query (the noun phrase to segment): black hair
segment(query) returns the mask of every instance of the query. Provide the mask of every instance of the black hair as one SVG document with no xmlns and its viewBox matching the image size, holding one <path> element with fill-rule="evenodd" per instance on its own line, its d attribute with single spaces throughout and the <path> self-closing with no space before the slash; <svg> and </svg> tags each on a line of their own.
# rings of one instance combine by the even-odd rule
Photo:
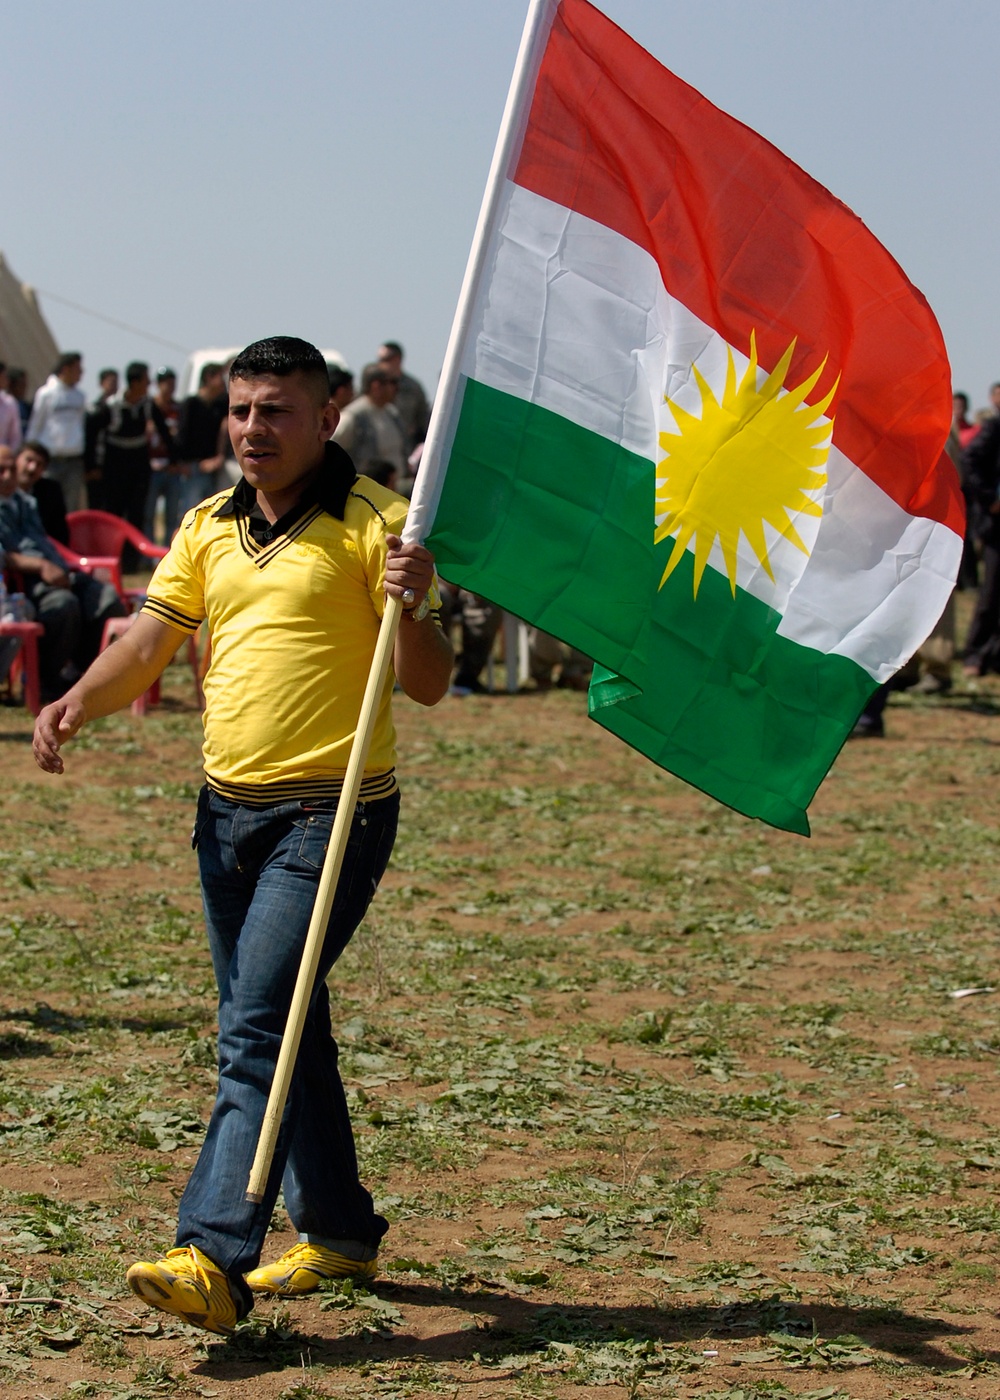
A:
<svg viewBox="0 0 1000 1400">
<path fill-rule="evenodd" d="M 232 362 L 229 373 L 230 380 L 249 380 L 268 375 L 284 378 L 294 374 L 299 374 L 314 382 L 318 396 L 322 388 L 322 402 L 326 402 L 330 396 L 330 383 L 328 366 L 321 352 L 310 343 L 296 337 L 276 336 L 255 342 L 240 352 Z"/>
<path fill-rule="evenodd" d="M 374 458 L 369 460 L 363 474 L 384 486 L 388 487 L 391 479 L 399 474 L 395 464 L 385 459 Z"/>
<path fill-rule="evenodd" d="M 404 357 L 404 353 L 403 348 L 399 342 L 389 340 L 381 342 L 382 348 L 390 352 L 393 356 L 397 356 L 401 361 Z"/>
<path fill-rule="evenodd" d="M 954 391 L 953 395 L 953 399 L 961 400 L 963 405 L 963 411 L 967 411 L 969 407 L 969 398 L 967 394 L 962 391 Z"/>
<path fill-rule="evenodd" d="M 58 358 L 53 372 L 58 376 L 65 369 L 82 361 L 82 353 L 75 351 L 61 353 Z"/>
<path fill-rule="evenodd" d="M 136 383 L 144 378 L 149 378 L 149 368 L 148 363 L 144 362 L 133 361 L 128 364 L 125 369 L 125 375 L 126 383 L 131 384 Z"/>
<path fill-rule="evenodd" d="M 204 387 L 212 377 L 218 374 L 224 374 L 224 367 L 221 363 L 215 362 L 208 362 L 202 366 L 199 376 L 199 387 Z"/>
<path fill-rule="evenodd" d="M 363 394 L 367 394 L 372 384 L 377 382 L 386 383 L 398 383 L 398 378 L 395 373 L 377 362 L 372 362 L 364 366 L 361 377 L 361 388 Z"/>
<path fill-rule="evenodd" d="M 20 451 L 31 451 L 39 457 L 48 465 L 51 459 L 51 455 L 49 450 L 42 442 L 35 440 L 27 440 L 21 443 Z"/>
</svg>

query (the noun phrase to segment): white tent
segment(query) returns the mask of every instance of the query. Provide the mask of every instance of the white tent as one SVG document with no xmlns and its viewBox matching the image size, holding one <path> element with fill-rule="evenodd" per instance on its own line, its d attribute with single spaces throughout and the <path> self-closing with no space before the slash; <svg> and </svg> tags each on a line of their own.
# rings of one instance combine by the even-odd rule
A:
<svg viewBox="0 0 1000 1400">
<path fill-rule="evenodd" d="M 29 394 L 33 394 L 50 374 L 59 353 L 59 348 L 40 310 L 33 288 L 19 282 L 0 252 L 0 359 L 10 367 L 21 367 L 27 371 Z"/>
</svg>

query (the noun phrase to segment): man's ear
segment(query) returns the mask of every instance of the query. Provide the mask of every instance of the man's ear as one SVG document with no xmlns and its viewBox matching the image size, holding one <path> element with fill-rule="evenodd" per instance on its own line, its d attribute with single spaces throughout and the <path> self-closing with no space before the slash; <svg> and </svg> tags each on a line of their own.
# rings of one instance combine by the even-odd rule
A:
<svg viewBox="0 0 1000 1400">
<path fill-rule="evenodd" d="M 340 410 L 331 398 L 324 407 L 321 422 L 321 434 L 322 440 L 326 441 L 331 438 L 336 429 L 341 417 Z"/>
</svg>

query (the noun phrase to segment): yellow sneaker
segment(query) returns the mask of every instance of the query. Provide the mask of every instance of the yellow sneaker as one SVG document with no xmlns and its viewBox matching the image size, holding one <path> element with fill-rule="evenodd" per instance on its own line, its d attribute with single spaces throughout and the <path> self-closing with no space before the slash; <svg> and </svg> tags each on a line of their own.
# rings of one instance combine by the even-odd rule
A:
<svg viewBox="0 0 1000 1400">
<path fill-rule="evenodd" d="M 236 1308 L 228 1278 L 206 1255 L 193 1246 L 169 1250 L 163 1260 L 155 1262 L 137 1262 L 130 1267 L 126 1276 L 130 1289 L 148 1304 L 179 1317 L 190 1324 L 220 1334 L 231 1334 L 238 1320 Z"/>
<path fill-rule="evenodd" d="M 326 1279 L 356 1278 L 370 1283 L 377 1277 L 377 1261 L 357 1261 L 322 1246 L 300 1241 L 272 1264 L 257 1268 L 245 1276 L 246 1283 L 253 1291 L 285 1297 L 294 1297 L 312 1292 Z"/>
</svg>

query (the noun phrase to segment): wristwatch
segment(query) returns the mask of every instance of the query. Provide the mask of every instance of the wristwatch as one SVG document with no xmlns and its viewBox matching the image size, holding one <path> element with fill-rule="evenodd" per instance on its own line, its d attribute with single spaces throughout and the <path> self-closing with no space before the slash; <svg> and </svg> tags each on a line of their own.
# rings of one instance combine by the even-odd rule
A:
<svg viewBox="0 0 1000 1400">
<path fill-rule="evenodd" d="M 426 593 L 421 602 L 411 609 L 403 609 L 403 615 L 414 622 L 420 622 L 427 616 L 430 611 L 430 602 L 429 597 Z"/>
</svg>

